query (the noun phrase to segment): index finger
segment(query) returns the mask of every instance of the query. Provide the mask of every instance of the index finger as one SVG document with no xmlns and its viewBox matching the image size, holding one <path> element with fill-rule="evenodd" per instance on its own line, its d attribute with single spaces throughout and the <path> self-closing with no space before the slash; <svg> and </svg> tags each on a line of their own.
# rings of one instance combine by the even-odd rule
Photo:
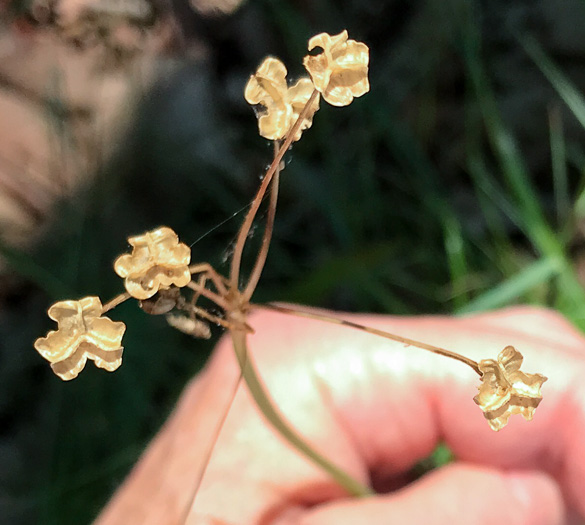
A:
<svg viewBox="0 0 585 525">
<path fill-rule="evenodd" d="M 396 476 L 430 453 L 439 441 L 445 441 L 457 459 L 509 469 L 539 469 L 554 475 L 568 500 L 585 517 L 585 441 L 582 436 L 585 428 L 585 340 L 564 318 L 554 312 L 533 308 L 516 308 L 499 312 L 459 319 L 442 317 L 396 318 L 384 316 L 350 316 L 351 320 L 456 351 L 477 361 L 495 357 L 506 345 L 514 345 L 524 356 L 523 371 L 544 373 L 550 379 L 543 388 L 543 399 L 532 422 L 513 417 L 507 428 L 496 434 L 489 428 L 473 398 L 480 383 L 476 375 L 460 363 L 413 348 L 379 339 L 340 332 L 332 328 L 289 326 L 290 333 L 285 339 L 299 350 L 327 388 L 331 404 L 346 428 L 370 471 L 382 477 Z M 292 332 L 301 333 L 306 342 L 296 341 Z"/>
<path fill-rule="evenodd" d="M 250 351 L 279 409 L 316 448 L 364 483 L 369 473 L 378 477 L 393 477 L 410 468 L 419 459 L 429 454 L 440 440 L 445 440 L 459 459 L 509 468 L 539 468 L 556 476 L 567 498 L 585 517 L 585 466 L 583 386 L 577 381 L 585 370 L 584 341 L 560 315 L 536 309 L 522 308 L 464 319 L 440 317 L 402 318 L 383 316 L 346 316 L 352 320 L 457 351 L 477 360 L 495 357 L 504 346 L 512 344 L 525 355 L 524 370 L 546 374 L 549 378 L 543 389 L 544 398 L 530 424 L 516 417 L 498 435 L 492 432 L 473 400 L 480 378 L 462 364 L 426 352 L 338 326 L 271 313 L 257 314 L 250 320 L 257 332 L 249 340 Z M 193 523 L 207 523 L 211 516 L 239 523 L 266 523 L 286 507 L 309 504 L 344 495 L 321 470 L 293 451 L 262 419 L 245 389 L 240 390 L 216 448 L 194 508 Z M 186 395 L 173 416 L 103 516 L 102 524 L 127 523 L 133 512 L 149 523 L 147 508 L 163 508 L 167 521 L 160 521 L 160 512 L 152 523 L 175 523 L 189 496 L 189 479 L 195 479 L 202 460 L 205 437 L 211 430 L 212 412 L 220 407 L 238 368 L 226 337 L 204 375 Z"/>
<path fill-rule="evenodd" d="M 441 317 L 396 318 L 385 316 L 351 316 L 351 320 L 447 348 L 476 360 L 493 358 L 507 345 L 514 345 L 526 357 L 522 368 L 528 372 L 541 372 L 550 378 L 543 388 L 543 401 L 531 423 L 514 417 L 507 428 L 495 435 L 472 400 L 479 385 L 478 377 L 459 363 L 417 349 L 375 338 L 345 333 L 333 327 L 289 325 L 286 340 L 303 354 L 327 389 L 333 405 L 370 469 L 379 470 L 382 475 L 392 476 L 410 468 L 416 461 L 430 453 L 439 441 L 444 440 L 458 459 L 507 468 L 538 468 L 553 474 L 560 483 L 569 500 L 585 515 L 585 444 L 583 437 L 585 428 L 585 340 L 564 318 L 554 312 L 533 308 L 516 308 L 503 311 L 460 319 Z M 272 362 L 280 351 L 266 351 Z"/>
</svg>

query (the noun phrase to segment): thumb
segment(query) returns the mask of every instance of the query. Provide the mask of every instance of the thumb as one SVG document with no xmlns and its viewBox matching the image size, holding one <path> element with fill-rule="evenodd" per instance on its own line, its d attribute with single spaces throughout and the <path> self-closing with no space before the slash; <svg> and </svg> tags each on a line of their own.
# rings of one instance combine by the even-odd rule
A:
<svg viewBox="0 0 585 525">
<path fill-rule="evenodd" d="M 450 525 L 457 523 L 480 525 L 503 523 L 510 525 L 552 525 L 565 523 L 565 511 L 560 490 L 554 480 L 542 472 L 530 471 L 516 471 L 504 472 L 489 468 L 460 463 L 431 472 L 416 482 L 392 494 L 380 495 L 365 499 L 336 501 L 315 507 L 296 516 L 285 518 L 277 525 L 346 525 L 360 523 L 375 525 L 399 523 L 434 525 Z"/>
</svg>

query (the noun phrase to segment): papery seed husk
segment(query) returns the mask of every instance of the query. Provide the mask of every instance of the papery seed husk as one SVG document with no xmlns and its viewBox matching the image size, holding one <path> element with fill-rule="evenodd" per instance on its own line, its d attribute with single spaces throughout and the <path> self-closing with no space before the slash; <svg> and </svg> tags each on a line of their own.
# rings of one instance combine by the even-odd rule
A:
<svg viewBox="0 0 585 525">
<path fill-rule="evenodd" d="M 211 336 L 211 331 L 208 323 L 198 319 L 175 314 L 170 314 L 166 316 L 167 323 L 182 332 L 197 338 L 209 339 Z"/>
<path fill-rule="evenodd" d="M 161 290 L 151 298 L 140 301 L 139 302 L 140 307 L 147 313 L 151 315 L 160 315 L 169 313 L 176 305 L 180 295 L 180 290 L 176 287 L 172 287 L 172 288 Z"/>
</svg>

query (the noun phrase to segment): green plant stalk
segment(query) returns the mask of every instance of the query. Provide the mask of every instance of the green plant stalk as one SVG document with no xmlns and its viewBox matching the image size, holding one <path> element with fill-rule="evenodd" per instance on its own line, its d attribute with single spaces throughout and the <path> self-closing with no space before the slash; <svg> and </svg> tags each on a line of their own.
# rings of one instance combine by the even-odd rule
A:
<svg viewBox="0 0 585 525">
<path fill-rule="evenodd" d="M 266 390 L 263 386 L 252 361 L 248 354 L 245 331 L 238 329 L 232 329 L 231 334 L 235 353 L 242 371 L 243 377 L 254 400 L 266 419 L 291 445 L 325 471 L 352 496 L 361 497 L 369 496 L 374 494 L 371 489 L 353 478 L 315 450 L 286 422 L 276 409 Z"/>
<path fill-rule="evenodd" d="M 461 225 L 453 216 L 448 214 L 443 220 L 444 242 L 446 252 L 451 276 L 452 301 L 456 310 L 464 307 L 470 300 L 466 282 L 466 278 L 469 274 Z"/>
<path fill-rule="evenodd" d="M 563 239 L 571 239 L 575 232 L 568 232 L 568 220 L 570 216 L 571 205 L 568 181 L 565 138 L 564 139 L 563 124 L 560 109 L 557 105 L 549 113 L 549 133 L 554 194 L 557 217 L 557 226 L 564 233 Z"/>
</svg>

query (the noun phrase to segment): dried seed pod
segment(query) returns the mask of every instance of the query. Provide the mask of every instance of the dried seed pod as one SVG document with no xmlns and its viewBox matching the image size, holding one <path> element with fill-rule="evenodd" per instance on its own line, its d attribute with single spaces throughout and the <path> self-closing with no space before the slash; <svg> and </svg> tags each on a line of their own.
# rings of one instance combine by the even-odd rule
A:
<svg viewBox="0 0 585 525">
<path fill-rule="evenodd" d="M 246 86 L 244 97 L 249 104 L 262 106 L 264 109 L 258 116 L 259 135 L 270 140 L 283 139 L 294 124 L 309 100 L 314 88 L 310 78 L 301 78 L 293 85 L 289 87 L 286 78 L 287 70 L 281 61 L 272 57 L 267 57 L 250 78 Z M 305 116 L 303 122 L 295 135 L 294 140 L 299 140 L 303 131 L 311 127 L 314 114 L 319 108 L 319 101 L 317 97 L 311 105 L 310 111 Z"/>
<path fill-rule="evenodd" d="M 172 286 L 185 287 L 191 280 L 191 274 L 189 268 L 191 253 L 189 246 L 179 242 L 177 234 L 171 229 L 167 227 L 161 227 L 138 236 L 130 237 L 127 242 L 133 247 L 132 253 L 119 256 L 114 263 L 114 270 L 121 277 L 125 279 L 125 287 L 129 294 L 136 299 L 143 300 L 154 296 L 159 290 L 163 290 Z"/>
<path fill-rule="evenodd" d="M 490 426 L 493 430 L 498 431 L 506 425 L 510 416 L 514 414 L 520 414 L 528 421 L 532 419 L 535 410 L 542 399 L 541 386 L 548 379 L 541 374 L 530 374 L 519 371 L 524 357 L 512 346 L 508 346 L 498 354 L 497 360 L 487 359 L 479 362 L 479 368 L 482 373 L 482 383 L 479 388 L 479 394 L 474 397 L 474 401 L 481 407 Z"/>
<path fill-rule="evenodd" d="M 172 309 L 176 307 L 180 297 L 180 289 L 176 287 L 170 287 L 172 288 L 160 290 L 151 298 L 139 301 L 139 305 L 147 314 L 154 315 L 160 315 L 169 313 Z"/>
<path fill-rule="evenodd" d="M 345 106 L 350 104 L 355 97 L 360 97 L 369 91 L 368 71 L 369 55 L 369 48 L 363 43 L 348 39 L 348 34 L 345 30 L 340 33 L 332 36 L 326 33 L 322 33 L 311 38 L 308 45 L 309 51 L 321 49 L 323 51 L 315 56 L 309 55 L 304 58 L 304 65 L 310 75 L 315 87 L 322 95 L 326 102 L 335 106 Z"/>
<path fill-rule="evenodd" d="M 66 381 L 74 379 L 84 367 L 88 359 L 93 361 L 97 367 L 110 371 L 114 371 L 121 365 L 123 348 L 120 343 L 126 327 L 124 323 L 113 321 L 102 315 L 103 307 L 98 297 L 91 296 L 76 300 L 68 300 L 55 303 L 48 310 L 49 317 L 58 323 L 57 331 L 50 331 L 46 337 L 38 338 L 34 344 L 35 349 L 47 360 L 51 363 L 51 367 L 56 375 Z"/>
<path fill-rule="evenodd" d="M 211 336 L 211 331 L 208 323 L 199 319 L 176 314 L 170 314 L 166 316 L 167 323 L 180 331 L 196 338 L 209 339 Z"/>
</svg>

